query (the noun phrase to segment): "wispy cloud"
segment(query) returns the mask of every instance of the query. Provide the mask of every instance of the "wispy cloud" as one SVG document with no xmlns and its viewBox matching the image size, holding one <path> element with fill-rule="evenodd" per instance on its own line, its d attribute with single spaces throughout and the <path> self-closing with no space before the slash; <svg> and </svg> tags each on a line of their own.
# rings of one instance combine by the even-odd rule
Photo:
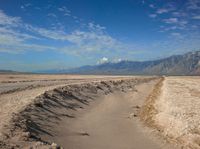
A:
<svg viewBox="0 0 200 149">
<path fill-rule="evenodd" d="M 26 8 L 22 5 L 20 8 L 24 10 Z"/>
<path fill-rule="evenodd" d="M 36 50 L 40 51 L 43 50 L 52 49 L 52 47 L 44 46 L 45 45 L 31 44 L 26 43 L 30 40 L 39 40 L 40 38 L 31 34 L 32 33 L 20 32 L 22 31 L 19 31 L 23 29 L 25 25 L 21 19 L 22 18 L 16 17 L 12 17 L 7 15 L 2 11 L 0 9 L 0 52 L 4 52 L 15 53 L 23 52 L 29 50 Z"/>
<path fill-rule="evenodd" d="M 29 3 L 23 4 L 26 6 L 24 7 L 29 7 L 33 5 Z"/>
<path fill-rule="evenodd" d="M 156 13 L 159 14 L 167 13 L 171 10 L 165 8 L 161 8 L 157 10 Z"/>
<path fill-rule="evenodd" d="M 188 0 L 187 5 L 187 9 L 192 10 L 196 10 L 200 9 L 200 1 L 198 0 Z"/>
<path fill-rule="evenodd" d="M 57 18 L 56 14 L 52 13 L 48 13 L 47 16 L 50 17 Z"/>
<path fill-rule="evenodd" d="M 23 11 L 27 11 L 25 10 L 27 9 L 31 6 L 33 5 L 29 3 L 27 3 L 25 4 L 20 6 L 20 7 Z"/>
<path fill-rule="evenodd" d="M 107 34 L 103 33 L 100 31 L 91 31 L 93 32 L 88 31 L 88 32 L 77 30 L 66 36 L 66 40 L 72 44 L 69 46 L 67 46 L 61 49 L 61 51 L 65 53 L 69 53 L 73 54 L 77 56 L 86 55 L 94 53 L 111 53 L 115 51 L 115 52 L 127 49 L 126 45 L 113 38 Z"/>
<path fill-rule="evenodd" d="M 181 37 L 181 33 L 175 32 L 171 33 L 172 36 Z"/>
<path fill-rule="evenodd" d="M 149 7 L 151 8 L 155 8 L 155 5 L 154 4 L 150 4 Z"/>
<path fill-rule="evenodd" d="M 178 22 L 178 18 L 169 18 L 167 19 L 163 19 L 164 22 L 169 24 L 173 24 Z"/>
<path fill-rule="evenodd" d="M 179 51 L 185 51 L 193 49 L 199 50 L 196 48 L 199 47 L 200 39 L 200 35 L 199 22 L 200 18 L 199 14 L 200 10 L 200 1 L 198 0 L 187 0 L 185 1 L 180 3 L 175 1 L 172 2 L 172 1 L 161 4 L 152 3 L 152 4 L 157 7 L 152 7 L 148 6 L 152 9 L 148 15 L 148 16 L 155 21 L 160 24 L 160 28 L 157 30 L 160 32 L 164 35 L 167 35 L 168 38 L 164 40 L 161 40 L 154 44 L 155 48 L 160 48 L 167 51 L 170 49 L 175 52 Z M 157 14 L 156 19 L 155 19 L 154 15 L 151 16 L 151 14 Z M 170 53 L 173 54 L 175 53 Z"/>
<path fill-rule="evenodd" d="M 34 7 L 34 9 L 38 10 L 42 10 L 42 8 L 38 7 Z"/>
<path fill-rule="evenodd" d="M 169 13 L 175 10 L 175 6 L 173 4 L 169 3 L 165 3 L 164 7 L 158 8 L 157 7 L 156 13 L 160 15 L 162 14 Z M 149 7 L 154 9 L 156 7 Z"/>
<path fill-rule="evenodd" d="M 58 7 L 58 11 L 62 12 L 64 16 L 71 16 L 71 11 L 69 10 L 64 6 L 59 8 Z"/>
<path fill-rule="evenodd" d="M 154 18 L 161 23 L 162 23 L 162 27 L 160 31 L 158 32 L 169 32 L 170 35 L 172 30 L 173 32 L 175 29 L 178 33 L 178 31 L 183 31 L 187 32 L 188 30 L 193 31 L 198 29 L 199 28 L 195 25 L 194 20 L 198 21 L 199 20 L 200 20 L 199 12 L 200 8 L 198 8 L 200 5 L 200 1 L 198 0 L 188 0 L 184 2 L 183 2 L 181 7 L 178 7 L 176 2 L 171 2 L 165 3 L 165 5 L 164 6 L 160 6 L 161 8 L 156 7 L 157 9 L 150 7 L 152 10 L 150 14 L 148 14 L 150 18 L 154 19 Z"/>
<path fill-rule="evenodd" d="M 106 57 L 104 57 L 100 59 L 97 63 L 98 64 L 102 64 L 110 62 L 108 61 L 110 60 Z"/>
<path fill-rule="evenodd" d="M 88 24 L 88 28 L 91 30 L 103 31 L 107 28 L 98 24 L 92 23 L 94 22 L 89 22 Z"/>
<path fill-rule="evenodd" d="M 193 16 L 192 18 L 198 20 L 200 20 L 200 15 L 195 15 L 197 16 Z"/>
<path fill-rule="evenodd" d="M 180 11 L 181 12 L 176 11 L 171 13 L 173 14 L 172 15 L 176 17 L 186 17 L 188 15 L 184 12 Z"/>
<path fill-rule="evenodd" d="M 109 35 L 106 31 L 106 27 L 100 25 L 93 22 L 90 22 L 86 25 L 84 30 L 76 29 L 71 32 L 67 32 L 63 29 L 57 29 L 59 28 L 52 29 L 39 27 L 28 24 L 22 21 L 22 19 L 18 17 L 12 17 L 7 15 L 2 11 L 0 11 L 0 44 L 1 44 L 0 48 L 0 52 L 4 52 L 15 53 L 24 52 L 28 50 L 42 51 L 45 50 L 55 50 L 55 51 L 73 55 L 77 56 L 81 56 L 90 54 L 105 53 L 109 53 L 114 54 L 122 50 L 127 51 L 130 46 L 123 43 Z M 43 42 L 36 42 L 42 40 L 52 40 L 59 43 L 60 42 L 64 43 L 62 47 L 47 46 L 40 44 Z M 64 8 L 60 10 L 65 10 Z M 34 41 L 34 45 L 32 41 Z"/>
<path fill-rule="evenodd" d="M 153 14 L 151 11 L 151 14 L 148 14 L 150 18 L 156 18 L 157 21 L 160 21 L 160 24 L 161 22 L 163 27 L 162 27 L 160 32 L 164 32 L 174 30 L 178 31 L 179 30 L 186 31 L 191 30 L 198 29 L 198 28 L 192 20 L 197 20 L 197 22 L 200 18 L 199 14 L 200 6 L 200 1 L 198 0 L 188 0 L 184 2 L 183 1 L 181 7 L 177 6 L 179 5 L 179 3 L 173 2 L 169 2 L 162 6 L 159 7 L 161 8 L 155 7 L 158 9 L 148 6 L 151 8 L 152 8 Z M 195 25 L 197 27 L 192 27 Z M 155 14 L 157 15 L 154 15 Z"/>
<path fill-rule="evenodd" d="M 19 17 L 13 17 L 7 16 L 1 9 L 0 11 L 0 25 L 1 25 L 16 26 L 20 24 L 21 22 L 21 18 Z"/>
<path fill-rule="evenodd" d="M 149 14 L 149 17 L 152 18 L 156 18 L 157 16 L 157 14 Z"/>
</svg>

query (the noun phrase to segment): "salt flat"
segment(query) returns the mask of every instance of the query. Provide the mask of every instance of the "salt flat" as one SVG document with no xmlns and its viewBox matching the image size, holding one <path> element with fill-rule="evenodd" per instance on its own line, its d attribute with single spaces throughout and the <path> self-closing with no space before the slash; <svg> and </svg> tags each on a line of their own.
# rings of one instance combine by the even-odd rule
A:
<svg viewBox="0 0 200 149">
<path fill-rule="evenodd" d="M 200 112 L 199 108 L 200 106 L 200 77 L 184 76 L 180 76 L 176 77 L 167 77 L 163 78 L 161 82 L 157 85 L 152 93 L 147 99 L 145 103 L 142 108 L 140 115 L 142 121 L 149 127 L 153 130 L 160 136 L 161 136 L 168 142 L 178 146 L 182 148 L 192 148 L 196 149 L 200 148 L 200 142 L 199 144 L 200 136 L 199 118 Z"/>
<path fill-rule="evenodd" d="M 49 148 L 61 146 L 65 148 L 116 148 L 120 149 L 135 147 L 139 149 L 152 148 L 152 149 L 159 148 L 192 148 L 196 149 L 200 148 L 200 109 L 200 77 L 186 77 L 182 76 L 176 77 L 128 76 L 92 76 L 70 75 L 12 75 L 0 75 L 0 148 L 28 148 L 32 147 L 43 148 Z"/>
<path fill-rule="evenodd" d="M 39 142 L 39 148 L 43 148 L 47 147 L 50 142 L 48 144 L 48 140 L 41 140 L 40 137 L 41 133 L 34 134 L 36 130 L 48 129 L 48 127 L 41 126 L 40 122 L 35 119 L 34 115 L 39 116 L 39 119 L 42 119 L 42 122 L 45 122 L 45 119 L 52 121 L 56 119 L 56 123 L 64 115 L 70 114 L 70 109 L 76 109 L 85 105 L 94 93 L 94 99 L 99 98 L 116 90 L 126 91 L 134 87 L 134 85 L 153 79 L 157 79 L 154 77 L 128 76 L 100 76 L 56 75 L 13 75 L 7 74 L 9 75 L 0 75 L 0 88 L 1 92 L 0 97 L 0 120 L 0 148 L 28 148 L 32 146 L 37 146 Z M 62 114 L 58 114 L 55 118 L 50 111 L 54 109 L 51 102 L 53 97 L 56 96 L 57 92 L 60 94 L 56 103 L 58 105 L 54 106 L 59 109 L 59 113 L 62 112 Z M 47 112 L 43 108 L 46 102 L 49 103 Z M 60 100 L 65 103 L 60 104 L 59 106 Z M 46 122 L 50 125 L 54 123 Z M 86 96 L 87 92 L 89 94 Z M 52 98 L 47 98 L 49 96 Z"/>
<path fill-rule="evenodd" d="M 162 133 L 169 141 L 181 144 L 186 148 L 200 148 L 200 77 L 166 77 L 163 83 L 161 96 L 155 101 L 155 106 L 157 113 L 154 118 L 155 122 L 159 128 L 162 132 Z"/>
</svg>

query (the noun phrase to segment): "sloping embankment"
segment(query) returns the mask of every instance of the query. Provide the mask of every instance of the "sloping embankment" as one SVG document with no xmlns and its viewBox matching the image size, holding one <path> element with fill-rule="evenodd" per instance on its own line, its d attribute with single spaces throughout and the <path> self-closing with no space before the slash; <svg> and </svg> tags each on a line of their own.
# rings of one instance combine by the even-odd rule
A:
<svg viewBox="0 0 200 149">
<path fill-rule="evenodd" d="M 134 88 L 134 86 L 138 84 L 147 82 L 157 78 L 153 77 L 151 78 L 139 78 L 108 81 L 95 82 L 89 83 L 79 84 L 73 85 L 69 85 L 65 87 L 61 87 L 50 91 L 48 91 L 41 95 L 36 98 L 33 103 L 28 106 L 22 111 L 13 115 L 12 121 L 10 123 L 10 127 L 9 131 L 5 133 L 4 139 L 0 143 L 0 148 L 28 148 L 32 147 L 47 148 L 53 147 L 58 148 L 57 144 L 50 142 L 48 142 L 41 137 L 45 134 L 50 135 L 55 135 L 53 130 L 54 126 L 55 128 L 63 118 L 70 118 L 68 119 L 74 118 L 74 112 L 84 108 L 90 104 L 90 102 L 95 100 L 99 97 L 111 93 L 115 91 L 127 91 Z"/>
<path fill-rule="evenodd" d="M 145 102 L 140 111 L 140 117 L 142 121 L 144 121 L 147 126 L 158 129 L 159 131 L 159 128 L 154 119 L 155 116 L 158 112 L 155 106 L 155 103 L 158 98 L 160 98 L 162 90 L 162 89 L 164 78 L 161 78 L 157 84 L 155 85 L 153 90 L 149 96 L 147 98 Z"/>
<path fill-rule="evenodd" d="M 200 90 L 199 85 L 200 81 L 198 77 L 169 77 L 164 79 L 160 80 L 146 101 L 145 105 L 141 109 L 140 116 L 141 120 L 149 127 L 158 132 L 157 134 L 163 137 L 166 141 L 176 145 L 178 148 L 191 149 L 200 149 L 200 129 L 199 125 L 200 119 L 199 117 L 200 113 L 199 106 L 200 108 Z"/>
<path fill-rule="evenodd" d="M 159 81 L 154 87 L 153 91 L 150 93 L 146 100 L 144 104 L 141 108 L 139 115 L 142 122 L 144 122 L 145 125 L 153 130 L 157 135 L 162 137 L 163 138 L 167 141 L 172 143 L 172 140 L 174 144 L 174 140 L 168 136 L 167 137 L 164 133 L 165 129 L 168 129 L 165 127 L 160 125 L 160 124 L 157 120 L 156 122 L 156 117 L 159 113 L 160 112 L 158 107 L 156 105 L 158 101 L 162 98 L 163 90 L 163 86 L 165 79 L 164 77 L 159 80 Z"/>
</svg>

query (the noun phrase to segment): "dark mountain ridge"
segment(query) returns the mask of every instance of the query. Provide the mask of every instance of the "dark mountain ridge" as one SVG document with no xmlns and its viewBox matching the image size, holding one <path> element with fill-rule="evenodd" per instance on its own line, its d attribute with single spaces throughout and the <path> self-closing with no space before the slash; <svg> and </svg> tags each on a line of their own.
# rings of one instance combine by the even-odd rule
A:
<svg viewBox="0 0 200 149">
<path fill-rule="evenodd" d="M 177 55 L 171 56 L 167 58 L 156 60 L 139 62 L 137 61 L 123 61 L 116 63 L 112 63 L 110 62 L 99 65 L 89 66 L 82 66 L 82 67 L 65 70 L 62 70 L 64 71 L 59 73 L 63 73 L 84 74 L 109 74 L 130 75 L 130 74 L 137 75 L 200 75 L 200 51 L 194 51 L 196 52 L 191 52 L 181 55 Z"/>
</svg>

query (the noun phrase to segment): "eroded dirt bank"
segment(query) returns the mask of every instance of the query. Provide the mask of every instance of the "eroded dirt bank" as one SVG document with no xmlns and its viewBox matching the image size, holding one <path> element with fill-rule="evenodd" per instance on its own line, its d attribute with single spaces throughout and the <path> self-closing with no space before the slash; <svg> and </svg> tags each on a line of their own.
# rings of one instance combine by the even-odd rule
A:
<svg viewBox="0 0 200 149">
<path fill-rule="evenodd" d="M 153 149 L 168 148 L 158 140 L 153 140 L 152 136 L 149 131 L 148 133 L 143 130 L 144 128 L 139 121 L 138 117 L 138 113 L 143 103 L 148 95 L 152 90 L 157 81 L 158 80 L 144 83 L 137 85 L 132 89 L 121 92 L 122 91 L 114 91 L 114 92 L 102 97 L 98 100 L 90 104 L 90 107 L 82 110 L 75 114 L 71 120 L 67 119 L 63 120 L 61 125 L 55 129 L 57 135 L 49 136 L 51 135 L 46 135 L 45 140 L 51 140 L 56 142 L 65 148 L 82 149 L 100 149 L 104 148 L 115 149 Z"/>
<path fill-rule="evenodd" d="M 161 80 L 155 87 L 153 92 L 150 94 L 145 103 L 142 107 L 140 113 L 140 117 L 145 123 L 149 127 L 154 129 L 157 134 L 163 137 L 166 141 L 171 143 L 177 146 L 176 148 L 189 149 L 200 149 L 200 116 L 199 118 L 200 112 L 199 108 L 200 106 L 200 77 L 166 77 Z"/>
<path fill-rule="evenodd" d="M 49 90 L 52 90 L 61 87 L 74 84 L 78 84 L 90 82 L 97 82 L 109 80 L 119 80 L 123 79 L 136 78 L 134 75 L 133 77 L 127 76 L 85 76 L 63 75 L 15 75 L 3 74 L 5 75 L 0 75 L 0 141 L 7 137 L 7 129 L 9 129 L 10 124 L 9 124 L 13 116 L 13 115 L 17 114 L 22 111 L 29 105 L 33 103 L 34 101 L 38 99 L 37 97 L 45 92 Z"/>
<path fill-rule="evenodd" d="M 77 146 L 73 146 L 73 142 L 77 139 L 83 149 L 86 148 L 111 148 L 112 145 L 115 148 L 128 148 L 132 146 L 134 149 L 134 144 L 133 140 L 140 141 L 136 144 L 137 148 L 144 148 L 146 147 L 159 148 L 161 144 L 153 143 L 153 141 L 138 131 L 136 121 L 135 124 L 131 121 L 132 118 L 137 117 L 138 112 L 148 94 L 158 80 L 158 78 L 136 78 L 132 79 L 105 81 L 71 85 L 54 89 L 46 92 L 35 99 L 33 104 L 31 104 L 19 113 L 14 114 L 12 120 L 3 140 L 1 142 L 0 146 L 3 148 L 28 148 L 32 147 L 43 148 L 55 148 L 59 146 L 57 144 L 67 147 L 74 148 L 80 148 Z M 146 85 L 146 89 L 142 88 L 143 89 L 135 88 L 140 84 L 146 84 L 150 82 L 154 82 Z M 117 146 L 110 144 L 111 138 L 115 140 Z M 142 142 L 145 140 L 146 144 Z"/>
</svg>

